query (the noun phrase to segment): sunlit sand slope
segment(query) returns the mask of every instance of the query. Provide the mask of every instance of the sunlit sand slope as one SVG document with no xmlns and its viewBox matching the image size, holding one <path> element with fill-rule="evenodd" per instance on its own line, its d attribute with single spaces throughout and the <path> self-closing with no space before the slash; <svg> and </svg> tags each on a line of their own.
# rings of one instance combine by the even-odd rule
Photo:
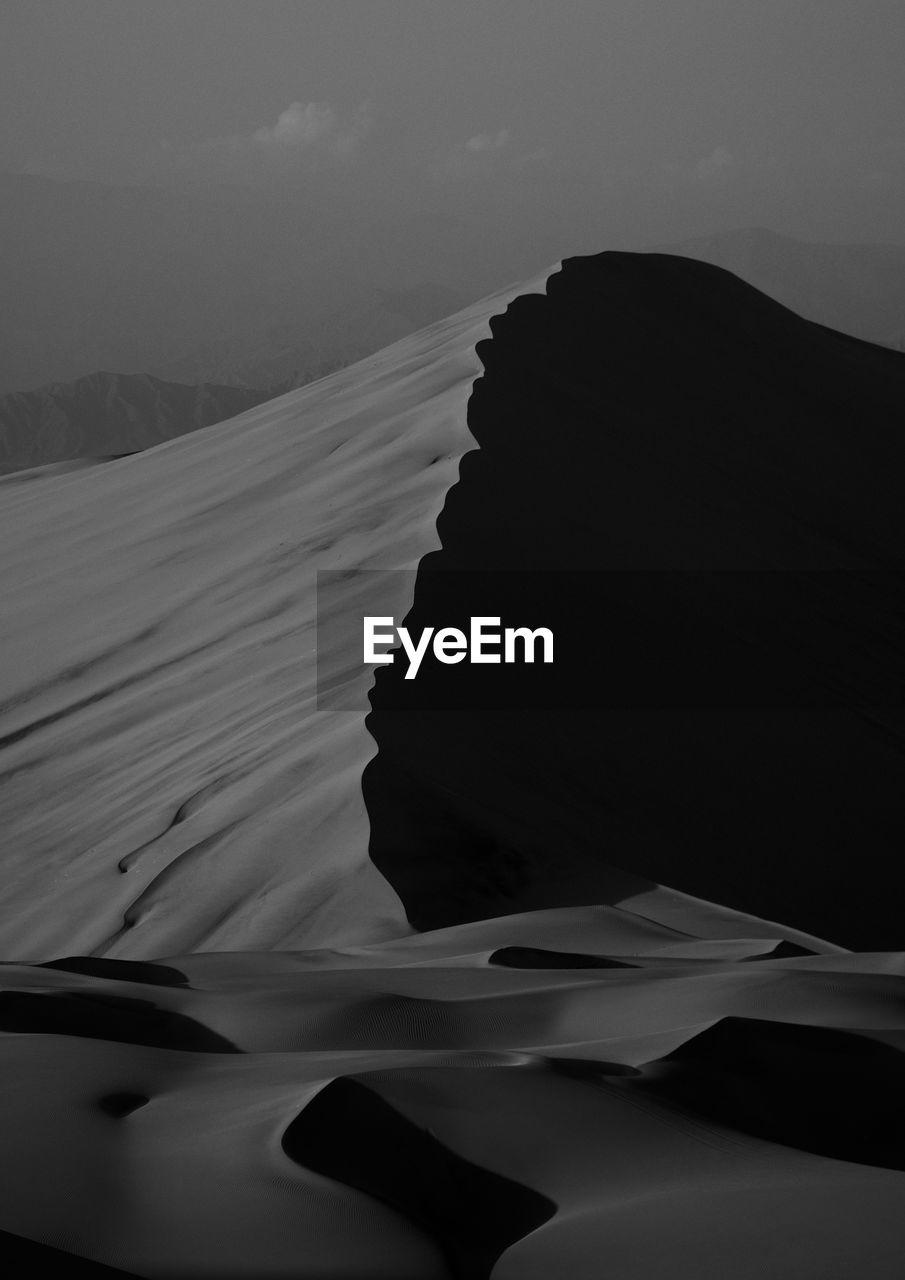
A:
<svg viewBox="0 0 905 1280">
<path fill-rule="evenodd" d="M 360 714 L 319 714 L 315 708 L 315 578 L 317 569 L 411 568 L 438 542 L 435 523 L 463 452 L 474 444 L 466 425 L 466 404 L 480 365 L 474 347 L 515 294 L 545 287 L 543 278 L 486 300 L 338 374 L 219 425 L 131 458 L 0 489 L 2 647 L 0 651 L 0 861 L 4 879 L 0 955 L 39 960 L 64 952 L 143 956 L 178 950 L 313 945 L 399 933 L 407 928 L 399 901 L 367 859 L 368 831 L 359 778 L 374 748 Z"/>
</svg>

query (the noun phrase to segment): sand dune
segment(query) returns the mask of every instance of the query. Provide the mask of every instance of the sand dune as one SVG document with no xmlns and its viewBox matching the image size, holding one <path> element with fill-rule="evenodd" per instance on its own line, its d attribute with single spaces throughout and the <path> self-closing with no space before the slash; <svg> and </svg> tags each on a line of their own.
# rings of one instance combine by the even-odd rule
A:
<svg viewBox="0 0 905 1280">
<path fill-rule="evenodd" d="M 623 910 L 576 911 L 572 945 L 630 966 L 613 969 L 509 969 L 488 963 L 488 946 L 517 934 L 537 951 L 568 945 L 566 912 L 499 920 L 405 941 L 349 950 L 170 957 L 166 982 L 56 969 L 8 965 L 3 980 L 1 1049 L 6 1150 L 22 1153 L 4 1188 L 2 1224 L 12 1231 L 144 1276 L 484 1276 L 506 1277 L 599 1276 L 602 1255 L 632 1277 L 683 1276 L 849 1276 L 892 1277 L 901 1248 L 902 1135 L 896 1117 L 905 1018 L 901 1000 L 905 958 L 846 955 L 772 959 L 749 940 L 726 937 L 710 956 L 688 954 L 688 939 Z M 48 1007 L 44 1028 L 11 1025 L 12 996 Z M 147 1010 L 104 1029 L 96 1010 L 126 1002 Z M 210 1040 L 188 1045 L 186 1028 Z"/>
<path fill-rule="evenodd" d="M 900 946 L 899 870 L 905 834 L 900 789 L 905 685 L 900 477 L 905 469 L 905 358 L 803 320 L 720 268 L 675 257 L 613 253 L 567 261 L 542 296 L 523 296 L 492 322 L 493 338 L 477 348 L 485 368 L 468 410 L 478 448 L 467 455 L 438 522 L 441 546 L 421 563 L 410 629 L 470 612 L 543 620 L 557 634 L 561 661 L 549 668 L 548 694 L 532 702 L 539 676 L 514 668 L 511 686 L 491 667 L 433 667 L 408 684 L 399 665 L 378 671 L 368 724 L 379 748 L 363 779 L 371 820 L 371 854 L 420 928 L 556 905 L 622 901 L 640 891 L 639 876 L 860 949 Z"/>
<path fill-rule="evenodd" d="M 613 254 L 565 263 L 347 369 L 223 424 L 100 467 L 38 474 L 0 491 L 4 546 L 0 822 L 5 889 L 0 938 L 0 1103 L 5 1141 L 0 1250 L 12 1269 L 99 1275 L 509 1280 L 619 1276 L 621 1280 L 893 1280 L 901 1268 L 905 1142 L 898 1101 L 905 1027 L 896 870 L 900 838 L 899 498 L 905 358 L 804 322 L 715 267 L 663 257 Z M 410 704 L 397 668 L 329 667 L 360 711 L 316 708 L 315 571 L 337 569 L 320 593 L 319 610 L 341 617 L 357 603 L 358 569 L 418 568 L 396 580 L 395 612 L 414 621 L 457 602 L 442 571 L 521 570 L 507 603 L 553 606 L 565 628 L 583 582 L 618 631 L 603 653 L 578 650 L 552 703 L 500 708 L 470 676 L 451 707 L 436 679 Z M 711 704 L 656 703 L 688 671 Z M 750 658 L 743 678 L 711 658 L 738 643 Z M 775 688 L 767 715 L 743 701 Z M 750 573 L 770 576 L 753 609 Z"/>
<path fill-rule="evenodd" d="M 347 370 L 218 426 L 99 468 L 35 479 L 8 489 L 0 508 L 4 554 L 0 586 L 4 620 L 0 691 L 0 852 L 7 885 L 0 923 L 0 955 L 27 960 L 74 952 L 147 957 L 169 951 L 324 944 L 396 933 L 405 928 L 400 902 L 367 858 L 368 831 L 359 778 L 374 745 L 361 716 L 318 714 L 315 705 L 314 583 L 317 569 L 412 568 L 437 543 L 436 520 L 463 451 L 472 446 L 465 406 L 480 365 L 474 346 L 521 287 L 495 296 Z"/>
<path fill-rule="evenodd" d="M 721 266 L 804 317 L 861 338 L 902 349 L 905 338 L 905 253 L 901 245 L 807 242 L 763 228 L 746 228 L 693 238 L 659 250 L 664 253 L 679 254 Z"/>
</svg>

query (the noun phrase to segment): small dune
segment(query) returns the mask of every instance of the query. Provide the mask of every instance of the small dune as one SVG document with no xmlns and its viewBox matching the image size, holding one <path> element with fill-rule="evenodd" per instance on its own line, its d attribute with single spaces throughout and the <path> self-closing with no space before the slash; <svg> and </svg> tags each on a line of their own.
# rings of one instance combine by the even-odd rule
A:
<svg viewBox="0 0 905 1280">
<path fill-rule="evenodd" d="M 880 1280 L 893 1274 L 901 1244 L 901 1171 L 905 1140 L 897 1116 L 905 1048 L 904 959 L 831 951 L 752 964 L 744 936 L 733 960 L 730 934 L 712 954 L 683 958 L 641 947 L 629 962 L 611 956 L 633 921 L 625 908 L 574 921 L 584 949 L 569 968 L 551 947 L 569 912 L 521 915 L 517 921 L 531 967 L 500 965 L 485 941 L 513 930 L 507 918 L 484 922 L 477 952 L 472 926 L 349 950 L 187 955 L 164 962 L 185 973 L 190 985 L 154 987 L 155 1012 L 145 1005 L 146 983 L 35 966 L 6 966 L 3 1002 L 20 1016 L 0 1037 L 0 1079 L 7 1158 L 2 1222 L 6 1230 L 137 1275 L 428 1277 L 548 1277 L 557 1266 L 571 1277 L 593 1279 L 609 1249 L 629 1276 L 659 1280 L 665 1259 L 682 1280 L 733 1276 L 843 1277 L 840 1259 L 862 1256 L 860 1274 Z M 61 1012 L 38 1018 L 36 1006 Z"/>
</svg>

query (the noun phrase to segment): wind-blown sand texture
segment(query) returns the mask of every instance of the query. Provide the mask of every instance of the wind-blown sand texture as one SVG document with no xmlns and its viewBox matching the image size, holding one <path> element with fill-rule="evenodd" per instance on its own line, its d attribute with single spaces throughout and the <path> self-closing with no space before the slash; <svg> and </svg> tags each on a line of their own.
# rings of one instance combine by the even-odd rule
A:
<svg viewBox="0 0 905 1280">
<path fill-rule="evenodd" d="M 0 1260 L 58 1275 L 373 1278 L 701 1280 L 894 1280 L 904 1253 L 905 1132 L 900 1104 L 905 1026 L 897 885 L 901 706 L 883 701 L 897 678 L 905 358 L 802 321 L 716 268 L 664 257 L 608 254 L 567 263 L 310 387 L 141 455 L 2 488 L 4 641 L 0 811 L 5 895 L 0 941 L 0 1107 L 3 1129 Z M 314 684 L 314 571 L 419 566 L 414 597 L 397 601 L 397 616 L 443 604 L 431 567 L 650 572 L 641 620 L 696 605 L 683 573 L 722 570 L 704 611 L 720 636 L 749 623 L 738 585 L 750 571 L 790 574 L 798 607 L 768 610 L 742 638 L 770 656 L 804 646 L 807 699 L 770 708 L 607 707 L 589 689 L 587 710 L 408 709 L 396 667 L 377 677 L 369 713 L 317 711 Z M 864 621 L 849 645 L 812 649 L 825 604 L 820 582 Z M 346 608 L 354 574 L 321 607 Z"/>
<path fill-rule="evenodd" d="M 438 543 L 435 523 L 463 452 L 474 445 L 466 424 L 466 400 L 481 366 L 474 349 L 494 315 L 521 289 L 493 297 L 336 375 L 247 412 L 227 423 L 133 457 L 10 488 L 0 504 L 4 625 L 0 701 L 0 851 L 6 886 L 0 933 L 0 956 L 27 959 L 74 952 L 144 957 L 174 951 L 331 944 L 401 932 L 404 918 L 398 899 L 367 858 L 368 834 L 359 778 L 375 746 L 360 715 L 329 716 L 315 708 L 315 579 L 317 569 L 411 568 Z"/>
</svg>

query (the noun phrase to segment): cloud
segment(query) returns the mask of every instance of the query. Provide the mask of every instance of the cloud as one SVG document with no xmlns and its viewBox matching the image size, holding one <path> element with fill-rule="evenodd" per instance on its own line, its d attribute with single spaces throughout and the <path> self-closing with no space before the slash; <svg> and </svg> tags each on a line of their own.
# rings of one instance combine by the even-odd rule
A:
<svg viewBox="0 0 905 1280">
<path fill-rule="evenodd" d="M 297 152 L 319 147 L 340 155 L 346 155 L 356 150 L 371 131 L 373 121 L 370 104 L 363 104 L 350 122 L 344 122 L 329 103 L 295 101 L 280 113 L 273 125 L 265 125 L 248 135 L 239 134 L 226 141 L 233 145 Z"/>
<path fill-rule="evenodd" d="M 512 137 L 509 128 L 502 128 L 497 131 L 477 134 L 449 148 L 433 162 L 429 171 L 435 181 L 448 181 L 498 173 L 501 167 L 511 167 L 520 163 L 523 157 L 513 157 L 511 145 Z"/>
<path fill-rule="evenodd" d="M 185 146 L 162 140 L 154 164 L 158 171 L 190 177 L 215 177 L 221 180 L 253 181 L 277 174 L 288 174 L 319 162 L 347 163 L 356 156 L 373 128 L 373 111 L 370 103 L 365 103 L 349 116 L 344 116 L 329 103 L 294 101 L 278 114 L 274 121 L 249 130 L 210 138 Z"/>
<path fill-rule="evenodd" d="M 497 151 L 509 144 L 511 136 L 509 130 L 505 128 L 494 134 L 480 134 L 470 138 L 465 142 L 464 147 L 466 151 L 477 152 Z"/>
</svg>

